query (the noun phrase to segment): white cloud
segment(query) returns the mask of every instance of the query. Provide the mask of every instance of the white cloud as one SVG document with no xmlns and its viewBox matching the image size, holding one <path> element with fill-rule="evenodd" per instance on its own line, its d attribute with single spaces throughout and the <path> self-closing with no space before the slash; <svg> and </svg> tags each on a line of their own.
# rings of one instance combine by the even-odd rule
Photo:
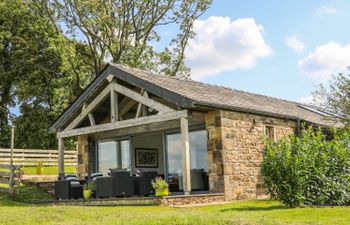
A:
<svg viewBox="0 0 350 225">
<path fill-rule="evenodd" d="M 295 52 L 300 53 L 305 49 L 305 47 L 304 43 L 295 36 L 289 36 L 291 37 L 286 37 L 286 45 L 290 48 L 294 50 Z"/>
<path fill-rule="evenodd" d="M 314 103 L 314 99 L 312 95 L 308 95 L 310 96 L 305 96 L 298 99 L 297 101 L 303 104 L 312 104 Z"/>
<path fill-rule="evenodd" d="M 273 52 L 270 46 L 265 41 L 263 37 L 263 29 L 261 25 L 257 24 L 253 18 L 243 18 L 232 21 L 229 17 L 210 17 L 206 20 L 196 20 L 194 24 L 194 30 L 196 33 L 196 37 L 189 42 L 185 52 L 186 58 L 192 70 L 192 78 L 199 79 L 206 76 L 213 75 L 226 71 L 230 71 L 240 69 L 245 69 L 254 67 L 258 58 L 270 56 Z"/>
<path fill-rule="evenodd" d="M 298 65 L 302 72 L 306 73 L 310 77 L 319 82 L 323 82 L 329 80 L 332 76 L 332 74 L 336 74 L 339 72 L 343 72 L 350 64 L 350 43 L 343 46 L 335 42 L 329 42 L 329 43 L 317 47 L 314 51 L 309 53 L 306 57 L 298 61 Z"/>
<path fill-rule="evenodd" d="M 315 15 L 328 14 L 335 14 L 337 13 L 337 9 L 333 7 L 327 6 L 323 6 L 319 8 L 318 8 L 315 13 L 317 14 Z"/>
</svg>

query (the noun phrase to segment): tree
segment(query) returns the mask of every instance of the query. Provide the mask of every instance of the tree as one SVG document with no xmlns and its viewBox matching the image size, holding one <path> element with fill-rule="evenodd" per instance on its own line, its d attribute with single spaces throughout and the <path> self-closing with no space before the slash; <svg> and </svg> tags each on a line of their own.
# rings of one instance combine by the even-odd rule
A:
<svg viewBox="0 0 350 225">
<path fill-rule="evenodd" d="M 333 79 L 329 81 L 328 86 L 320 84 L 317 90 L 313 92 L 314 99 L 317 105 L 322 108 L 326 111 L 333 113 L 340 116 L 340 117 L 348 128 L 350 124 L 350 74 L 339 73 L 338 76 L 333 76 Z"/>
<path fill-rule="evenodd" d="M 188 76 L 189 69 L 184 64 L 184 53 L 188 40 L 194 36 L 193 29 L 193 22 L 211 5 L 211 0 L 143 0 L 139 1 L 129 0 L 114 0 L 109 1 L 101 0 L 89 0 L 85 1 L 77 0 L 44 0 L 40 2 L 46 9 L 47 15 L 55 21 L 62 21 L 68 29 L 67 32 L 70 36 L 82 35 L 89 47 L 89 55 L 94 63 L 95 75 L 103 68 L 106 59 L 111 59 L 112 62 L 125 64 L 134 67 L 141 68 L 173 76 Z M 161 37 L 157 30 L 160 26 L 168 26 L 172 24 L 178 25 L 177 29 L 179 31 L 163 51 L 155 51 L 151 43 L 160 41 Z"/>
<path fill-rule="evenodd" d="M 0 84 L 3 99 L 0 103 L 0 146 L 8 146 L 9 140 L 9 107 L 19 105 L 21 115 L 12 121 L 18 129 L 16 147 L 36 148 L 56 148 L 55 136 L 47 133 L 47 128 L 57 117 L 81 92 L 103 67 L 107 60 L 172 76 L 188 76 L 189 69 L 184 65 L 184 51 L 188 41 L 194 35 L 192 27 L 194 22 L 209 6 L 212 0 L 144 0 L 140 1 L 122 0 L 118 1 L 90 0 L 5 0 L 0 2 Z M 152 44 L 161 40 L 159 26 L 174 28 L 178 32 L 166 47 L 161 51 L 156 51 Z"/>
<path fill-rule="evenodd" d="M 86 46 L 61 34 L 54 24 L 46 18 L 41 16 L 37 7 L 38 5 L 18 0 L 6 0 L 0 4 L 0 52 L 0 78 L 3 91 L 3 100 L 1 104 L 2 131 L 8 131 L 8 119 L 9 107 L 19 104 L 22 115 L 13 121 L 19 129 L 17 136 L 16 147 L 33 147 L 52 148 L 56 146 L 55 136 L 47 133 L 47 128 L 62 111 L 81 91 L 91 79 L 91 64 L 85 54 Z M 8 132 L 4 136 L 1 132 L 0 146 L 8 146 L 9 142 Z M 45 131 L 47 135 L 41 135 Z M 28 138 L 32 136 L 38 139 Z M 41 144 L 36 143 L 41 140 Z"/>
</svg>

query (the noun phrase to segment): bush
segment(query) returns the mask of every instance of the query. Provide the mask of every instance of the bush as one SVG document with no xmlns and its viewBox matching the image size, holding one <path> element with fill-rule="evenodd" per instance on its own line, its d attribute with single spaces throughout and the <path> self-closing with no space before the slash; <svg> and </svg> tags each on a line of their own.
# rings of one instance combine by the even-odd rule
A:
<svg viewBox="0 0 350 225">
<path fill-rule="evenodd" d="M 288 207 L 295 207 L 303 205 L 344 205 L 350 203 L 350 136 L 348 132 L 334 132 L 334 139 L 327 141 L 325 136 L 320 130 L 315 131 L 310 127 L 302 130 L 300 138 L 293 135 L 287 138 L 274 142 L 265 141 L 266 147 L 261 168 L 265 186 L 268 193 L 273 198 L 281 201 Z"/>
</svg>

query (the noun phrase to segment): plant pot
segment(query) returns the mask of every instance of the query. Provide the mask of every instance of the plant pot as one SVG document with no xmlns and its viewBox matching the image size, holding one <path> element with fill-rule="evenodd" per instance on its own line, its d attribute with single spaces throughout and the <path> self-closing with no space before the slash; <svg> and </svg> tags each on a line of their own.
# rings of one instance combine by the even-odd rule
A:
<svg viewBox="0 0 350 225">
<path fill-rule="evenodd" d="M 37 167 L 36 166 L 36 171 L 37 175 L 42 175 L 43 173 L 43 169 L 45 169 L 41 166 Z"/>
<path fill-rule="evenodd" d="M 157 197 L 164 196 L 168 196 L 169 195 L 169 191 L 170 190 L 166 189 L 161 190 L 157 189 L 155 190 L 155 194 Z"/>
<path fill-rule="evenodd" d="M 83 190 L 83 195 L 84 199 L 89 199 L 91 197 L 92 193 L 92 191 L 90 190 Z"/>
</svg>

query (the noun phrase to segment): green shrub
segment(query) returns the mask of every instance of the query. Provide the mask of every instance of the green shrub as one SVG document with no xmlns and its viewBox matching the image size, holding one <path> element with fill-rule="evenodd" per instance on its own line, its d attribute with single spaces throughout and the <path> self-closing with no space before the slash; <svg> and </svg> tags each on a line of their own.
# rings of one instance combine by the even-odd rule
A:
<svg viewBox="0 0 350 225">
<path fill-rule="evenodd" d="M 94 191 L 96 186 L 95 181 L 90 181 L 86 182 L 83 186 L 83 190 L 89 190 Z"/>
<path fill-rule="evenodd" d="M 334 139 L 327 141 L 325 136 L 320 130 L 315 131 L 311 127 L 302 130 L 300 138 L 293 135 L 287 138 L 274 142 L 265 141 L 266 147 L 261 168 L 265 186 L 268 193 L 272 198 L 280 200 L 288 207 L 295 207 L 303 205 L 344 205 L 350 203 L 350 146 L 349 148 L 350 137 L 349 133 L 345 131 L 334 133 Z"/>
<path fill-rule="evenodd" d="M 164 190 L 168 189 L 169 185 L 168 184 L 165 180 L 160 177 L 156 177 L 153 181 L 152 179 L 152 187 L 156 190 Z"/>
</svg>

